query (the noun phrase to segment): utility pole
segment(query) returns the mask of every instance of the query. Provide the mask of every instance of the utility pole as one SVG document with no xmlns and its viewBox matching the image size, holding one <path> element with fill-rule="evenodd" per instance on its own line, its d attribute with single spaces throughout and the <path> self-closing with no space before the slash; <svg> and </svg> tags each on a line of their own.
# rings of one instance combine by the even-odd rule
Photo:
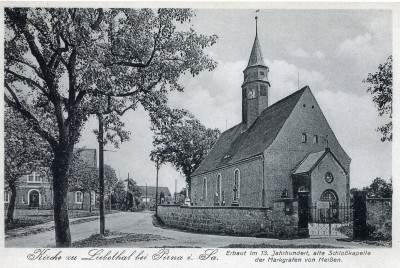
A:
<svg viewBox="0 0 400 268">
<path fill-rule="evenodd" d="M 146 209 L 148 209 L 148 205 L 147 192 L 147 182 L 146 184 L 145 190 L 146 202 Z"/>
<path fill-rule="evenodd" d="M 99 179 L 99 189 L 100 193 L 99 195 L 100 199 L 99 201 L 100 209 L 99 207 L 100 217 L 100 234 L 104 236 L 105 232 L 105 217 L 104 212 L 105 214 L 104 197 L 104 139 L 104 131 L 103 118 L 102 114 L 98 114 L 99 126 Z"/>
<path fill-rule="evenodd" d="M 128 176 L 126 190 L 126 201 L 125 199 L 126 207 L 125 206 L 127 212 L 128 208 L 128 196 L 129 182 L 129 174 L 128 172 Z"/>
<path fill-rule="evenodd" d="M 156 207 L 155 205 L 156 213 L 156 217 L 158 217 L 158 210 L 157 212 L 158 208 L 158 184 L 159 168 L 159 159 L 157 156 L 156 165 L 156 170 L 157 168 L 156 177 Z"/>
</svg>

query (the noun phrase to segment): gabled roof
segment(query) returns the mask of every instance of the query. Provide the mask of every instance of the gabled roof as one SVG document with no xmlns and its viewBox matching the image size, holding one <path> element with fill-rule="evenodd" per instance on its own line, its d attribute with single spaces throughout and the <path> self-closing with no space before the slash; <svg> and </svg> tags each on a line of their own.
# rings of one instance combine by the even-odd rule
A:
<svg viewBox="0 0 400 268">
<path fill-rule="evenodd" d="M 222 133 L 220 137 L 196 171 L 191 176 L 199 175 L 216 169 L 220 167 L 234 163 L 263 153 L 265 149 L 269 147 L 275 139 L 303 93 L 308 87 L 308 85 L 274 104 L 263 111 L 259 117 L 255 121 L 245 132 L 242 132 L 242 125 L 241 123 L 233 127 Z"/>
<path fill-rule="evenodd" d="M 157 195 L 156 194 L 156 187 L 154 186 L 147 186 L 147 194 L 149 197 Z M 159 196 L 162 191 L 165 195 L 166 196 L 171 196 L 171 194 L 168 187 L 158 187 L 158 195 L 159 193 Z M 145 197 L 146 193 L 146 186 L 137 186 L 140 190 L 142 197 Z"/>
<path fill-rule="evenodd" d="M 338 160 L 333 154 L 329 148 L 326 148 L 325 150 L 318 152 L 309 154 L 306 158 L 302 160 L 298 166 L 292 174 L 294 175 L 307 174 L 313 171 L 314 168 L 324 159 L 326 155 L 330 154 L 343 170 L 347 175 L 347 172 L 346 170 L 341 164 Z"/>
<path fill-rule="evenodd" d="M 258 65 L 262 65 L 265 66 L 265 63 L 262 54 L 258 38 L 258 35 L 256 35 L 253 45 L 251 53 L 247 67 Z"/>
</svg>

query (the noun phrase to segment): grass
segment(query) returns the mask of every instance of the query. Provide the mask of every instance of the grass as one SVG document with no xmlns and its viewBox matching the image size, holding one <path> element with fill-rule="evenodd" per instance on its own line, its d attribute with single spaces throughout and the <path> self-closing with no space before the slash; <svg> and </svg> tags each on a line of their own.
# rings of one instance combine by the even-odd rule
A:
<svg viewBox="0 0 400 268">
<path fill-rule="evenodd" d="M 313 248 L 311 249 L 320 248 L 344 248 L 342 247 L 338 247 L 327 245 L 314 244 L 300 245 L 291 244 L 285 245 L 267 244 L 263 243 L 261 244 L 231 244 L 227 246 L 223 247 L 224 248 Z"/>
<path fill-rule="evenodd" d="M 170 239 L 159 235 L 145 234 L 136 234 L 130 233 L 112 232 L 106 231 L 105 237 L 99 234 L 95 234 L 88 238 L 75 242 L 73 242 L 72 247 L 82 248 L 87 247 L 101 247 L 114 246 L 117 244 L 124 244 L 134 242 L 166 240 Z"/>
<path fill-rule="evenodd" d="M 33 219 L 29 218 L 25 219 L 21 218 L 17 218 L 12 222 L 5 222 L 5 232 L 19 228 L 22 228 L 36 225 L 41 224 L 47 222 L 47 220 L 41 219 Z"/>
</svg>

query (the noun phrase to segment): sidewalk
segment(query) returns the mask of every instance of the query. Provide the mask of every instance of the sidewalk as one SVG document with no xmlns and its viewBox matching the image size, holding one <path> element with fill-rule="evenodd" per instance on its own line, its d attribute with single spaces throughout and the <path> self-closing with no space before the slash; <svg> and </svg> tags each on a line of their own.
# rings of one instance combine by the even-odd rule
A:
<svg viewBox="0 0 400 268">
<path fill-rule="evenodd" d="M 44 223 L 27 227 L 22 227 L 7 231 L 5 234 L 5 240 L 7 240 L 19 237 L 32 235 L 43 232 L 49 231 L 54 229 L 54 221 Z M 99 216 L 88 216 L 90 217 L 75 218 L 69 219 L 70 225 L 80 224 L 79 223 L 91 221 L 95 220 L 99 218 Z"/>
</svg>

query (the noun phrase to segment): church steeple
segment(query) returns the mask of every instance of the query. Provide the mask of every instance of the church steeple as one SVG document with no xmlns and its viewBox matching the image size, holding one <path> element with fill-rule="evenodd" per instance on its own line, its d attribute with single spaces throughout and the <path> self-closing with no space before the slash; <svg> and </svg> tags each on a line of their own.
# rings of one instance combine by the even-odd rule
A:
<svg viewBox="0 0 400 268">
<path fill-rule="evenodd" d="M 268 80 L 268 76 L 269 68 L 265 64 L 262 54 L 258 37 L 257 20 L 256 16 L 256 34 L 247 67 L 244 71 L 244 81 L 242 85 L 242 117 L 243 131 L 247 130 L 262 112 L 264 110 L 268 107 L 268 95 L 270 84 Z"/>
<path fill-rule="evenodd" d="M 261 50 L 258 37 L 257 17 L 255 17 L 256 19 L 256 34 L 252 49 L 250 57 L 248 63 L 247 67 L 253 66 L 256 65 L 261 65 L 265 66 L 265 65 Z"/>
</svg>

